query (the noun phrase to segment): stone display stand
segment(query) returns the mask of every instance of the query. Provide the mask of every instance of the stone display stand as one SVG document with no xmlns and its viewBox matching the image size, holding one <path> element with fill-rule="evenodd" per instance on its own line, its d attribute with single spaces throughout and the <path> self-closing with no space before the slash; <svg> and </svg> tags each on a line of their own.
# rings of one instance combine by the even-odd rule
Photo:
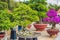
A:
<svg viewBox="0 0 60 40">
<path fill-rule="evenodd" d="M 24 36 L 18 35 L 18 40 L 38 40 L 38 37 L 41 35 L 39 34 L 33 34 L 35 35 Z"/>
</svg>

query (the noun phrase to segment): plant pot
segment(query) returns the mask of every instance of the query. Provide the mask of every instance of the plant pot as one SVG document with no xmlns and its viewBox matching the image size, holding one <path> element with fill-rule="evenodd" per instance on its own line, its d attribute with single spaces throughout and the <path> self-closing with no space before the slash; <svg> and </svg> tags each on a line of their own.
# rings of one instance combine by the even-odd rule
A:
<svg viewBox="0 0 60 40">
<path fill-rule="evenodd" d="M 4 37 L 5 36 L 5 32 L 0 32 L 0 39 Z"/>
<path fill-rule="evenodd" d="M 37 31 L 43 31 L 47 26 L 47 24 L 34 24 L 35 27 Z"/>
<path fill-rule="evenodd" d="M 58 29 L 48 29 L 47 31 L 50 36 L 57 35 L 59 31 Z"/>
</svg>

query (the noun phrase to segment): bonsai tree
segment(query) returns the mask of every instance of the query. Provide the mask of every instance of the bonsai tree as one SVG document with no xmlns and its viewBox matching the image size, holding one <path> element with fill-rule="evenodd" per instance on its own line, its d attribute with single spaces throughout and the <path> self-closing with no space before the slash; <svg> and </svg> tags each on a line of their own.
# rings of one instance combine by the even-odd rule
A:
<svg viewBox="0 0 60 40">
<path fill-rule="evenodd" d="M 32 22 L 40 20 L 39 19 L 37 15 L 38 12 L 33 10 L 27 5 L 23 3 L 18 3 L 16 8 L 13 9 L 13 15 L 15 19 L 14 21 L 15 21 L 19 24 L 17 25 L 21 25 L 21 26 L 25 27 Z"/>
<path fill-rule="evenodd" d="M 59 23 L 60 23 L 60 16 L 58 16 L 56 10 L 54 9 L 50 9 L 47 13 L 47 18 L 44 18 L 44 21 L 49 23 L 52 24 L 52 28 L 50 29 L 54 29 L 56 24 Z"/>
<path fill-rule="evenodd" d="M 48 9 L 46 5 L 48 4 L 45 2 L 47 0 L 31 0 L 25 3 L 28 5 L 34 10 L 38 11 L 37 15 L 39 18 L 39 23 L 42 23 L 44 17 L 45 18 L 46 17 L 46 13 Z"/>
<path fill-rule="evenodd" d="M 52 24 L 52 25 L 51 29 L 48 29 L 47 31 L 49 35 L 50 33 L 50 36 L 54 36 L 52 35 L 56 36 L 54 35 L 58 34 L 59 30 L 57 29 L 56 28 L 56 24 L 60 23 L 60 16 L 58 16 L 56 10 L 54 9 L 50 9 L 47 13 L 47 18 L 44 18 L 44 21 L 50 23 L 48 24 Z"/>
</svg>

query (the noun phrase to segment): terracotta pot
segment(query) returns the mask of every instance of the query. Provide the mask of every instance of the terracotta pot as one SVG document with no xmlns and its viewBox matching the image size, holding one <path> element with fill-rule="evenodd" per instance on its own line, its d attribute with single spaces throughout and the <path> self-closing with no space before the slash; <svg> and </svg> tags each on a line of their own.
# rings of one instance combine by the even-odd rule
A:
<svg viewBox="0 0 60 40">
<path fill-rule="evenodd" d="M 47 24 L 34 24 L 34 28 L 35 27 L 37 31 L 43 31 L 47 26 Z"/>
<path fill-rule="evenodd" d="M 48 29 L 47 31 L 50 36 L 55 35 L 57 35 L 59 31 L 58 29 Z"/>
<path fill-rule="evenodd" d="M 4 37 L 5 36 L 5 32 L 0 32 L 0 39 Z"/>
</svg>

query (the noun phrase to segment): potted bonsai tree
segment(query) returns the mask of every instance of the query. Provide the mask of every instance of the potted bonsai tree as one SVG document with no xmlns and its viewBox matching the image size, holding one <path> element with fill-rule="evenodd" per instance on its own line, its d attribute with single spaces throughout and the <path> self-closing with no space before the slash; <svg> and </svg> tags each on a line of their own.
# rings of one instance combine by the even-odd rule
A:
<svg viewBox="0 0 60 40">
<path fill-rule="evenodd" d="M 34 24 L 34 25 L 37 31 L 41 31 L 45 29 L 47 26 L 48 25 L 43 23 L 43 18 L 46 17 L 46 13 L 48 9 L 47 7 L 46 9 L 46 4 L 48 3 L 44 2 L 47 0 L 30 0 L 28 3 L 28 4 L 32 9 L 37 11 L 38 12 L 37 15 L 39 18 L 38 22 L 36 21 L 38 23 Z"/>
<path fill-rule="evenodd" d="M 18 24 L 16 25 L 23 26 L 23 28 L 26 28 L 28 24 L 31 24 L 31 22 L 38 21 L 39 20 L 38 16 L 36 16 L 38 12 L 33 10 L 27 5 L 23 3 L 19 3 L 18 5 L 17 3 L 17 7 L 13 9 L 13 13 L 15 20 Z"/>
<path fill-rule="evenodd" d="M 47 18 L 44 18 L 44 21 L 50 23 L 48 24 L 52 24 L 52 25 L 51 29 L 48 29 L 47 32 L 51 35 L 49 36 L 55 35 L 59 32 L 58 28 L 57 30 L 55 25 L 59 23 L 60 23 L 60 18 L 57 14 L 56 10 L 54 9 L 50 9 L 47 13 Z"/>
</svg>

